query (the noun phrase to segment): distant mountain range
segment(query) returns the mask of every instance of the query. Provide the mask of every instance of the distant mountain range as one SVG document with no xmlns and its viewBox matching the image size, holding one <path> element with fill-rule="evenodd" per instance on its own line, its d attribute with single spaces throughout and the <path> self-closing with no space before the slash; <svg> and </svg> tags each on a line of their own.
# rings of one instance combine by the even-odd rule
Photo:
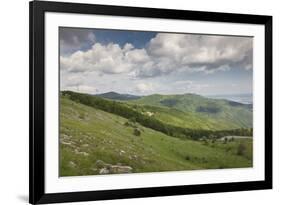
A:
<svg viewBox="0 0 281 205">
<path fill-rule="evenodd" d="M 234 106 L 239 106 L 248 105 L 245 107 L 252 108 L 252 94 L 240 94 L 220 95 L 211 95 L 203 96 L 195 94 L 187 93 L 186 94 L 170 95 L 162 95 L 163 96 L 192 96 L 190 95 L 196 96 L 207 97 L 207 98 L 223 100 L 229 101 L 230 104 Z M 157 95 L 161 95 L 161 94 L 154 94 L 145 96 L 128 94 L 123 94 L 115 92 L 111 91 L 113 92 L 109 92 L 98 94 L 95 95 L 103 98 L 115 100 L 120 100 L 124 101 L 129 100 L 135 100 L 151 96 Z"/>
<path fill-rule="evenodd" d="M 98 94 L 94 95 L 97 96 L 108 99 L 117 100 L 135 100 L 141 98 L 141 96 L 132 95 L 128 94 L 122 94 L 115 92 L 108 92 L 106 93 Z"/>
</svg>

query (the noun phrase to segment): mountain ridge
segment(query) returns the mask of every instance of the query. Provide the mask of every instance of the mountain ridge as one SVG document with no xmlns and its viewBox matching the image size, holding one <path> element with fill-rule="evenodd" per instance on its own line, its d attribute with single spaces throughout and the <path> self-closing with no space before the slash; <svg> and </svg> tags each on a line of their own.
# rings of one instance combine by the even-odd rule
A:
<svg viewBox="0 0 281 205">
<path fill-rule="evenodd" d="M 232 107 L 224 100 L 212 100 L 198 96 L 188 96 L 187 101 L 185 96 L 183 96 L 183 101 L 179 98 L 174 99 L 175 95 L 167 96 L 158 95 L 150 96 L 146 96 L 136 100 L 132 100 L 122 101 L 102 98 L 102 97 L 84 94 L 81 94 L 69 91 L 63 91 L 62 95 L 69 95 L 71 99 L 112 113 L 116 113 L 129 118 L 133 117 L 140 120 L 148 126 L 152 124 L 159 124 L 160 127 L 165 126 L 169 126 L 172 130 L 176 127 L 182 127 L 179 129 L 190 129 L 216 130 L 230 130 L 244 128 L 248 129 L 252 127 L 252 112 L 250 109 L 236 105 Z M 174 104 L 173 100 L 180 101 L 175 103 Z M 167 130 L 160 128 L 166 132 Z"/>
<path fill-rule="evenodd" d="M 133 95 L 129 94 L 122 94 L 117 92 L 111 91 L 109 92 L 98 94 L 93 95 L 96 96 L 102 97 L 107 99 L 118 100 L 132 100 L 141 98 L 142 96 Z"/>
<path fill-rule="evenodd" d="M 223 100 L 231 102 L 242 105 L 246 105 L 249 107 L 253 106 L 252 105 L 252 103 L 245 103 L 234 100 L 228 99 L 227 97 L 223 98 L 216 98 L 216 96 L 237 96 L 237 94 L 221 95 L 203 95 L 195 93 L 191 93 L 175 94 L 163 94 L 157 93 L 146 95 L 138 95 L 125 93 L 121 93 L 113 91 L 108 91 L 110 92 L 106 92 L 92 95 L 102 97 L 106 99 L 119 100 L 134 100 L 142 98 L 157 96 L 162 96 L 164 97 L 173 96 L 177 97 L 186 96 L 200 97 L 209 99 L 214 100 Z M 250 95 L 246 93 L 244 94 L 240 94 L 241 96 L 248 95 Z"/>
</svg>

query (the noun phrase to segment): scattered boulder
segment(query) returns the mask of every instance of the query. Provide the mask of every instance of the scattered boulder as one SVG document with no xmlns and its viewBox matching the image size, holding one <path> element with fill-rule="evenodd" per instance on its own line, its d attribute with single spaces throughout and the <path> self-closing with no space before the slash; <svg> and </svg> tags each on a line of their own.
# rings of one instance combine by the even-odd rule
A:
<svg viewBox="0 0 281 205">
<path fill-rule="evenodd" d="M 154 115 L 154 113 L 152 112 L 147 111 L 146 114 L 147 115 L 150 117 Z"/>
<path fill-rule="evenodd" d="M 126 153 L 124 150 L 120 150 L 119 154 L 122 155 Z"/>
<path fill-rule="evenodd" d="M 60 134 L 60 139 L 68 139 L 72 138 L 72 136 L 65 134 Z"/>
<path fill-rule="evenodd" d="M 60 139 L 60 143 L 64 145 L 71 146 L 73 144 L 70 142 L 68 142 L 61 140 Z"/>
<path fill-rule="evenodd" d="M 108 169 L 107 168 L 103 168 L 99 170 L 99 174 L 109 174 L 110 173 Z"/>
<path fill-rule="evenodd" d="M 69 165 L 68 163 L 69 167 L 74 168 L 76 167 L 76 165 L 73 161 L 69 161 Z"/>
<path fill-rule="evenodd" d="M 89 156 L 90 155 L 86 152 L 80 151 L 77 149 L 74 150 L 75 154 L 77 154 L 85 156 Z"/>
</svg>

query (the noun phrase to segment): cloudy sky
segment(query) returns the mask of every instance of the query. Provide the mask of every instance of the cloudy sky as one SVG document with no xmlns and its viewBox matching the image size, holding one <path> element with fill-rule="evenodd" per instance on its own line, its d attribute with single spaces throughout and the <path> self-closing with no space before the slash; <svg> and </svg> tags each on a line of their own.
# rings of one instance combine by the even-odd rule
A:
<svg viewBox="0 0 281 205">
<path fill-rule="evenodd" d="M 61 90 L 70 90 L 92 94 L 101 93 L 112 91 L 138 95 L 147 95 L 156 93 L 165 94 L 172 94 L 195 93 L 205 95 L 215 95 L 252 93 L 252 82 L 253 66 L 252 59 L 253 39 L 249 37 L 241 37 L 189 34 L 162 33 L 152 32 L 126 31 L 70 28 L 60 28 L 60 76 Z"/>
</svg>

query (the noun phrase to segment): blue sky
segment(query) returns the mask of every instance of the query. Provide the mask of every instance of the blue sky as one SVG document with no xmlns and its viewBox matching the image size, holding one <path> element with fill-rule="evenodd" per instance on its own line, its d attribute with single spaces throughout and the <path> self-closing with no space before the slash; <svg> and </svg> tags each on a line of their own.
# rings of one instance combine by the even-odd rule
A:
<svg viewBox="0 0 281 205">
<path fill-rule="evenodd" d="M 252 56 L 253 40 L 249 37 L 240 37 L 188 34 L 165 33 L 132 31 L 112 30 L 69 28 L 60 28 L 60 52 L 61 86 L 61 90 L 70 90 L 94 94 L 112 91 L 140 95 L 147 95 L 156 93 L 165 94 L 172 94 L 195 93 L 203 95 L 214 95 L 252 93 L 252 77 L 253 73 Z"/>
<path fill-rule="evenodd" d="M 96 41 L 101 43 L 103 44 L 107 44 L 112 42 L 118 44 L 122 47 L 127 43 L 133 44 L 135 48 L 144 48 L 149 41 L 151 39 L 155 37 L 157 33 L 155 32 L 138 32 L 132 31 L 112 30 L 95 30 L 94 33 L 96 37 Z"/>
<path fill-rule="evenodd" d="M 155 37 L 157 33 L 155 32 L 146 32 L 130 31 L 118 30 L 96 29 L 90 29 L 84 28 L 80 29 L 66 28 L 61 28 L 61 39 L 66 37 L 70 40 L 69 44 L 68 49 L 64 50 L 62 50 L 61 55 L 67 55 L 71 54 L 76 51 L 79 50 L 85 51 L 91 48 L 93 42 L 98 42 L 104 45 L 105 45 L 112 42 L 117 44 L 123 47 L 126 43 L 130 43 L 130 44 L 134 45 L 135 48 L 144 48 L 149 41 L 151 39 Z M 76 46 L 73 50 L 70 45 L 72 45 L 76 43 L 71 42 L 71 38 L 75 37 L 75 36 L 79 39 L 80 43 L 78 50 Z M 88 35 L 90 35 L 91 33 L 94 37 L 94 41 L 88 40 L 91 39 Z"/>
</svg>

